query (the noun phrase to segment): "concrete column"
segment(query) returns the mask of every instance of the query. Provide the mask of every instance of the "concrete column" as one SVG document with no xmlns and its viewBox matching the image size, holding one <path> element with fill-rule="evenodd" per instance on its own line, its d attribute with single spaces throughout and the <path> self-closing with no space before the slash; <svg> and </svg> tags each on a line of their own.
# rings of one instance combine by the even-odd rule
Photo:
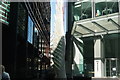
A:
<svg viewBox="0 0 120 80">
<path fill-rule="evenodd" d="M 104 52 L 103 41 L 102 43 L 101 39 L 96 39 L 94 42 L 94 77 L 104 77 L 104 73 L 105 69 L 104 68 L 104 61 L 103 60 L 104 56 Z"/>
</svg>

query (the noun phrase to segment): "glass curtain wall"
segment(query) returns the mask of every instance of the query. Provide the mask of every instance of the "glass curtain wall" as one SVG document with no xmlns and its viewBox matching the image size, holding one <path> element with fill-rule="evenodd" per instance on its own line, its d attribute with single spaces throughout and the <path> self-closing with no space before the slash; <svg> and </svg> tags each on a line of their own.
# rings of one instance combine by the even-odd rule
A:
<svg viewBox="0 0 120 80">
<path fill-rule="evenodd" d="M 26 37 L 26 33 L 27 19 L 27 12 L 25 8 L 23 7 L 22 3 L 19 3 L 18 6 L 18 25 L 17 30 L 18 28 L 17 32 L 19 35 L 25 39 Z"/>
<path fill-rule="evenodd" d="M 91 0 L 80 0 L 82 1 L 78 1 L 73 4 L 74 5 L 73 8 L 73 15 L 74 21 L 77 21 L 85 19 L 92 18 L 92 12 L 94 12 L 94 16 L 96 17 L 110 15 L 115 14 L 119 12 L 119 7 L 118 7 L 120 4 L 118 4 L 118 0 L 94 0 L 94 4 Z M 119 48 L 120 42 L 119 43 L 120 39 L 119 34 L 117 38 L 115 38 L 115 35 L 110 35 L 104 36 L 104 42 L 105 42 L 104 46 L 105 52 L 104 50 L 105 56 L 105 58 L 103 60 L 105 68 L 105 77 L 116 77 L 120 76 L 120 56 L 119 52 L 120 52 Z M 84 41 L 84 48 L 83 46 L 84 54 L 84 72 L 83 72 L 86 76 L 93 77 L 94 77 L 94 40 L 95 39 L 91 40 Z M 92 5 L 93 3 L 94 5 L 94 6 Z M 93 7 L 95 8 L 92 8 Z"/>
<path fill-rule="evenodd" d="M 83 1 L 78 1 L 74 3 L 73 11 L 73 15 L 74 21 L 83 20 L 83 19 L 92 18 L 92 14 L 93 15 L 96 17 L 106 15 L 115 13 L 119 12 L 118 1 L 119 0 L 113 0 L 115 1 L 109 0 L 94 0 L 94 2 L 91 0 L 81 0 Z M 95 8 L 93 8 L 93 12 L 92 10 L 92 7 L 94 7 L 92 4 L 95 4 Z M 91 13 L 94 12 L 95 12 L 95 14 Z"/>
<path fill-rule="evenodd" d="M 119 43 L 120 39 L 120 34 L 114 34 L 112 35 L 106 35 L 105 38 L 105 60 L 106 66 L 105 64 L 106 72 L 106 76 L 109 77 L 120 77 L 120 53 L 119 55 L 120 51 L 119 49 L 120 45 L 120 41 Z"/>
<path fill-rule="evenodd" d="M 84 1 L 79 1 L 74 3 L 74 10 L 73 8 L 74 12 L 74 16 L 73 16 L 75 21 L 89 18 L 92 18 L 92 11 L 91 0 L 82 0 Z"/>
<path fill-rule="evenodd" d="M 0 1 L 0 22 L 4 23 L 3 23 L 8 25 L 9 24 L 9 21 L 8 20 L 9 20 L 9 12 L 10 12 L 10 2 L 9 1 L 5 1 L 3 0 L 3 1 Z M 4 1 L 4 2 L 3 1 Z"/>
<path fill-rule="evenodd" d="M 110 14 L 114 13 L 119 12 L 118 5 L 118 0 L 113 0 L 115 1 L 109 0 L 95 0 L 95 15 L 96 17 L 99 16 Z"/>
</svg>

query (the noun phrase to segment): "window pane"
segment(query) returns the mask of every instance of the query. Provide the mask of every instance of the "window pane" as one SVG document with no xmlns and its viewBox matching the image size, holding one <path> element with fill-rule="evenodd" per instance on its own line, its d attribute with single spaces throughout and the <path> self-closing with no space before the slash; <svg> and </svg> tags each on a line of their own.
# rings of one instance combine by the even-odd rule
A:
<svg viewBox="0 0 120 80">
<path fill-rule="evenodd" d="M 17 30 L 18 28 L 17 33 L 24 38 L 26 37 L 26 28 L 27 24 L 26 26 L 27 20 L 27 13 L 26 8 L 25 10 L 23 6 L 20 2 L 18 5 L 18 25 Z"/>
<path fill-rule="evenodd" d="M 114 2 L 110 0 L 103 0 L 97 1 L 99 0 L 95 0 L 95 11 L 96 9 L 95 13 L 96 12 L 95 16 L 100 16 L 114 13 L 119 12 L 118 5 L 118 0 L 114 0 Z"/>
<path fill-rule="evenodd" d="M 80 19 L 81 12 L 80 14 L 81 10 L 81 3 L 80 5 L 74 6 L 74 16 L 73 16 L 75 21 L 77 20 L 81 20 Z"/>
<path fill-rule="evenodd" d="M 9 21 L 9 17 L 10 7 L 10 2 L 6 1 L 5 3 L 4 0 L 2 1 L 0 1 L 0 22 L 1 22 L 7 25 L 9 24 L 8 19 Z"/>
<path fill-rule="evenodd" d="M 106 14 L 104 11 L 108 8 L 106 6 L 106 2 L 105 1 L 107 0 L 100 0 L 102 1 L 95 0 L 95 6 L 96 12 L 95 16 L 107 15 Z"/>
<path fill-rule="evenodd" d="M 118 0 L 114 0 L 114 2 L 110 2 L 110 0 L 107 0 L 107 7 L 109 12 L 110 10 L 110 14 L 113 13 L 119 12 L 118 5 Z M 109 13 L 108 12 L 108 14 L 109 14 Z"/>
<path fill-rule="evenodd" d="M 75 22 L 76 20 L 80 20 L 90 18 L 92 17 L 92 13 L 91 0 L 82 0 L 84 1 L 79 1 L 74 3 L 74 18 Z"/>
<path fill-rule="evenodd" d="M 33 41 L 33 22 L 29 16 L 28 18 L 28 42 L 32 43 Z"/>
</svg>

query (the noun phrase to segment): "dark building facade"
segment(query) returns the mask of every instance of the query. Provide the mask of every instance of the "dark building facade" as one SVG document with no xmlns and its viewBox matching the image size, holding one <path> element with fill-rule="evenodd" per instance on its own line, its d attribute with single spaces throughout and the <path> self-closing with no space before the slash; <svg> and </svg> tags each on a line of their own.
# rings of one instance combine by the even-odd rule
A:
<svg viewBox="0 0 120 80">
<path fill-rule="evenodd" d="M 2 15 L 2 20 L 1 18 L 0 24 L 2 24 L 2 64 L 6 67 L 6 71 L 10 74 L 11 80 L 21 79 L 23 80 L 36 78 L 40 78 L 41 74 L 45 74 L 44 73 L 48 68 L 50 65 L 50 59 L 49 54 L 50 54 L 49 50 L 50 40 L 50 4 L 49 2 L 43 3 L 45 2 L 8 2 L 8 4 L 5 0 L 5 2 L 0 2 L 0 6 L 2 5 L 2 9 L 0 8 L 1 14 L 0 15 Z M 4 12 L 7 14 L 7 17 L 5 17 Z M 8 5 L 8 8 L 5 7 Z"/>
</svg>

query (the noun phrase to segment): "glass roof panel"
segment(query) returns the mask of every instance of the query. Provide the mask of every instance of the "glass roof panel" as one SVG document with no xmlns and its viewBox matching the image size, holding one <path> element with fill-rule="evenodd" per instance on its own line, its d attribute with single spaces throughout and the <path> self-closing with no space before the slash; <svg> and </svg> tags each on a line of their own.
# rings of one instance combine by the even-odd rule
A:
<svg viewBox="0 0 120 80">
<path fill-rule="evenodd" d="M 101 32 L 105 30 L 103 30 L 94 24 L 90 22 L 88 23 L 81 24 L 92 30 L 95 32 Z"/>
<path fill-rule="evenodd" d="M 108 19 L 103 19 L 105 20 L 101 20 L 97 22 L 99 24 L 105 28 L 109 30 L 117 30 L 118 28 L 111 22 L 109 21 L 108 23 Z"/>
<path fill-rule="evenodd" d="M 114 17 L 116 18 L 113 18 L 111 19 L 120 25 L 120 18 L 118 17 Z"/>
<path fill-rule="evenodd" d="M 79 32 L 83 34 L 87 34 L 91 33 L 80 26 L 77 25 L 76 29 L 74 29 L 78 32 Z"/>
</svg>

